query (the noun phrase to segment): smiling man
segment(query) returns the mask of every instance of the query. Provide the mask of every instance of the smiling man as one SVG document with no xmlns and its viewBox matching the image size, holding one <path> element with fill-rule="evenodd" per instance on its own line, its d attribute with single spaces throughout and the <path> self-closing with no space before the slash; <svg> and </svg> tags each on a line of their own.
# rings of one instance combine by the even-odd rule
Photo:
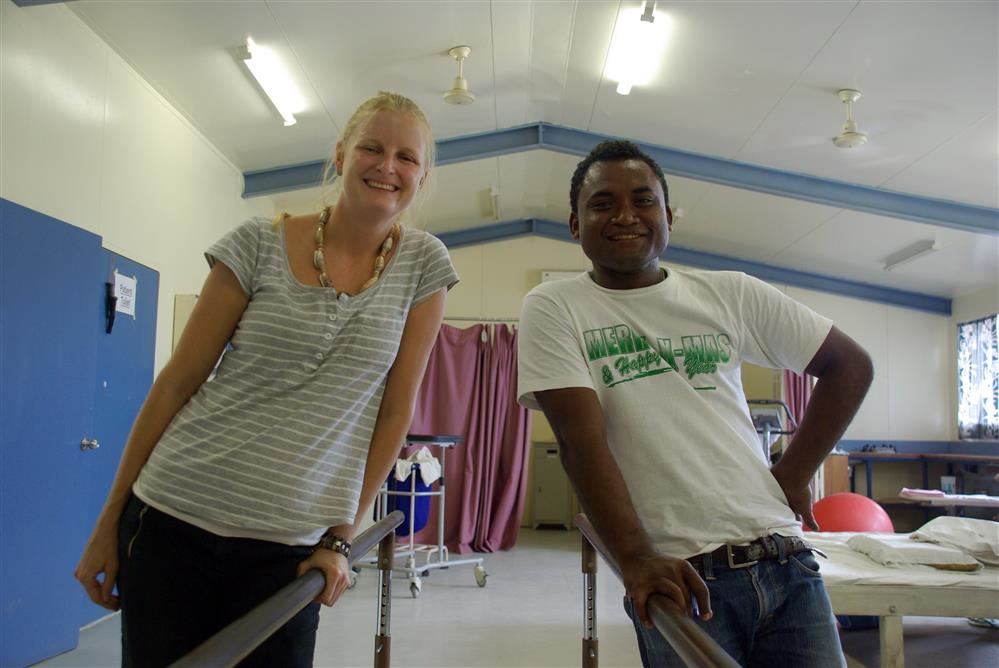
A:
<svg viewBox="0 0 999 668">
<path fill-rule="evenodd" d="M 801 520 L 814 527 L 808 481 L 851 421 L 873 378 L 869 355 L 829 321 L 770 286 L 739 272 L 709 272 L 660 266 L 672 224 L 666 179 L 655 161 L 630 142 L 610 141 L 598 145 L 577 167 L 572 179 L 570 229 L 592 264 L 592 270 L 574 279 L 541 284 L 526 297 L 521 320 L 518 392 L 522 405 L 543 410 L 560 444 L 561 460 L 595 529 L 620 566 L 628 596 L 624 604 L 635 625 L 644 666 L 679 666 L 683 663 L 649 621 L 646 605 L 649 594 L 663 593 L 682 614 L 690 614 L 736 661 L 748 666 L 841 666 L 845 664 L 816 560 L 802 536 Z M 772 470 L 762 454 L 741 385 L 741 362 L 806 372 L 818 378 L 811 401 L 790 448 Z"/>
</svg>

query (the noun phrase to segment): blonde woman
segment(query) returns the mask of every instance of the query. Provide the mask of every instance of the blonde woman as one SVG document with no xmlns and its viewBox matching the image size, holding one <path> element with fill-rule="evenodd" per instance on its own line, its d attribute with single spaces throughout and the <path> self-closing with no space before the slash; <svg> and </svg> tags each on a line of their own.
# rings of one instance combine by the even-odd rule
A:
<svg viewBox="0 0 999 668">
<path fill-rule="evenodd" d="M 110 494 L 75 573 L 94 603 L 122 611 L 123 666 L 169 665 L 309 568 L 321 568 L 327 581 L 322 594 L 246 659 L 244 665 L 308 666 L 312 663 L 320 602 L 331 606 L 349 584 L 347 557 L 357 521 L 365 513 L 395 459 L 412 417 L 416 394 L 443 315 L 446 290 L 458 281 L 444 245 L 430 234 L 399 224 L 423 187 L 434 161 L 434 142 L 425 116 L 411 99 L 382 92 L 360 105 L 348 122 L 327 166 L 325 182 L 336 176 L 336 202 L 313 214 L 247 221 L 206 251 L 211 270 L 175 353 L 156 380 L 134 424 Z M 211 382 L 204 382 L 228 342 L 232 344 Z"/>
</svg>

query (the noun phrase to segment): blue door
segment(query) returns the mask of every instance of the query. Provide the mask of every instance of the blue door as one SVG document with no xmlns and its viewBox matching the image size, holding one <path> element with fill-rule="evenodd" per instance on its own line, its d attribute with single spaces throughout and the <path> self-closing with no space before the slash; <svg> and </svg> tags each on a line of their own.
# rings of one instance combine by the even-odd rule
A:
<svg viewBox="0 0 999 668">
<path fill-rule="evenodd" d="M 22 666 L 74 648 L 78 640 L 80 609 L 70 594 L 78 587 L 72 576 L 83 540 L 88 533 L 85 500 L 90 481 L 84 472 L 90 453 L 81 450 L 81 440 L 94 438 L 93 419 L 96 352 L 93 287 L 101 283 L 101 244 L 97 236 L 11 202 L 0 199 L 0 407 L 0 666 Z"/>
<path fill-rule="evenodd" d="M 94 525 L 110 489 L 126 441 L 133 422 L 149 390 L 153 378 L 158 290 L 158 272 L 118 254 L 102 249 L 100 269 L 101 280 L 92 287 L 96 334 L 96 380 L 94 384 L 94 404 L 93 433 L 100 446 L 86 453 L 84 474 L 89 486 L 86 495 L 84 525 L 90 528 Z M 135 316 L 116 312 L 111 332 L 107 333 L 104 304 L 106 294 L 105 281 L 113 284 L 115 272 L 135 279 Z M 81 587 L 77 586 L 72 594 L 79 602 L 81 612 L 78 627 L 110 614 L 107 610 L 91 602 Z M 76 548 L 79 555 L 85 545 L 82 541 Z"/>
</svg>

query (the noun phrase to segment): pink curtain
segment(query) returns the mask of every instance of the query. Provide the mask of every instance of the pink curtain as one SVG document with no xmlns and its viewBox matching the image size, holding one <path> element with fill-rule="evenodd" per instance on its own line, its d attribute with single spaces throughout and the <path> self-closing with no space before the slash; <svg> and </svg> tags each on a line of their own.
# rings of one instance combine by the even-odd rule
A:
<svg viewBox="0 0 999 668">
<path fill-rule="evenodd" d="M 805 411 L 812 392 L 812 386 L 811 377 L 807 375 L 801 375 L 789 370 L 785 370 L 783 379 L 785 400 L 796 423 L 800 423 L 804 417 Z"/>
<path fill-rule="evenodd" d="M 526 490 L 526 462 L 530 430 L 530 412 L 516 404 L 517 368 L 517 333 L 504 325 L 495 326 L 491 337 L 486 325 L 477 325 L 463 330 L 444 325 L 438 335 L 420 391 L 411 433 L 463 435 L 464 442 L 447 452 L 444 539 L 450 550 L 459 553 L 474 551 L 489 552 L 512 548 L 516 543 Z M 437 543 L 437 499 L 433 499 L 427 526 L 414 537 L 421 543 Z"/>
</svg>

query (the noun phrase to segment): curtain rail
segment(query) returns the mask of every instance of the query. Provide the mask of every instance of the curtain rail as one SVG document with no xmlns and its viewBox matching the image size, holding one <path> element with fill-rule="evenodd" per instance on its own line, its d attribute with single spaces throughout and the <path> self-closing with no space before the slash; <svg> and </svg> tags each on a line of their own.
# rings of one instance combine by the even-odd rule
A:
<svg viewBox="0 0 999 668">
<path fill-rule="evenodd" d="M 171 668 L 229 667 L 234 666 L 309 603 L 321 592 L 326 582 L 321 571 L 314 568 L 290 583 L 252 610 L 204 642 L 187 655 L 171 665 Z M 405 515 L 397 509 L 358 536 L 353 542 L 348 562 L 352 565 L 390 534 L 404 521 Z"/>
<path fill-rule="evenodd" d="M 647 608 L 656 628 L 670 644 L 687 666 L 695 668 L 738 668 L 738 664 L 690 618 L 670 612 L 665 603 L 666 599 L 663 595 L 655 594 L 648 598 Z M 589 576 L 586 581 L 586 595 L 588 600 L 584 604 L 584 616 L 588 610 L 594 616 L 593 620 L 588 619 L 583 628 L 592 627 L 592 633 L 583 638 L 583 666 L 596 668 L 597 664 L 595 629 L 595 578 L 596 562 L 587 563 L 585 542 L 583 563 L 584 575 Z M 583 513 L 576 515 L 575 522 L 585 540 L 601 555 L 618 579 L 622 579 L 620 569 L 596 533 L 587 517 Z"/>
</svg>

